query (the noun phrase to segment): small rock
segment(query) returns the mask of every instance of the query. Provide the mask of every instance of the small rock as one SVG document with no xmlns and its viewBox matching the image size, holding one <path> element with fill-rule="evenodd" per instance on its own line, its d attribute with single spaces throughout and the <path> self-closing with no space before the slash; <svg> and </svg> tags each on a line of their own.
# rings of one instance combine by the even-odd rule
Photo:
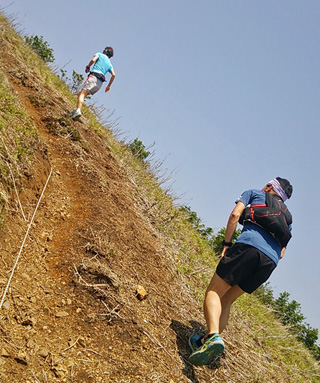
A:
<svg viewBox="0 0 320 383">
<path fill-rule="evenodd" d="M 52 234 L 48 234 L 46 238 L 46 240 L 47 242 L 52 241 L 53 237 L 53 235 Z"/>
<path fill-rule="evenodd" d="M 49 354 L 49 353 L 48 349 L 44 348 L 41 348 L 38 353 L 38 355 L 44 358 L 46 358 Z"/>
<path fill-rule="evenodd" d="M 21 324 L 24 326 L 31 326 L 31 327 L 35 325 L 37 321 L 35 320 L 37 319 L 29 317 L 25 318 L 26 319 L 22 320 Z"/>
<path fill-rule="evenodd" d="M 65 372 L 66 370 L 62 368 L 54 368 L 56 367 L 52 368 L 52 370 L 54 374 L 57 378 L 62 379 L 65 377 Z"/>
<path fill-rule="evenodd" d="M 64 311 L 63 311 L 56 313 L 55 317 L 56 316 L 58 318 L 66 317 L 70 315 L 66 312 Z"/>
<path fill-rule="evenodd" d="M 9 310 L 10 306 L 10 302 L 9 301 L 5 301 L 3 305 L 3 307 L 7 310 Z"/>
<path fill-rule="evenodd" d="M 45 231 L 43 233 L 42 231 L 41 238 L 42 238 L 46 241 L 48 242 L 52 241 L 53 237 L 53 235 L 52 234 Z"/>
<path fill-rule="evenodd" d="M 138 285 L 136 289 L 136 295 L 138 299 L 142 301 L 143 300 L 147 297 L 148 294 L 144 287 L 140 285 Z"/>
<path fill-rule="evenodd" d="M 69 368 L 75 365 L 75 360 L 71 358 L 70 358 L 65 361 L 65 365 L 68 369 Z"/>
<path fill-rule="evenodd" d="M 36 345 L 35 341 L 31 339 L 30 338 L 27 342 L 27 346 L 29 349 L 33 349 Z"/>
<path fill-rule="evenodd" d="M 46 306 L 43 310 L 43 314 L 48 316 L 49 314 L 50 316 L 50 309 L 47 307 Z"/>
<path fill-rule="evenodd" d="M 23 278 L 27 279 L 29 282 L 31 279 L 31 278 L 28 274 L 24 273 L 22 273 Z"/>
<path fill-rule="evenodd" d="M 6 349 L 4 348 L 1 349 L 1 354 L 0 354 L 2 357 L 9 358 L 10 356 L 10 355 Z"/>
<path fill-rule="evenodd" d="M 20 350 L 16 356 L 13 358 L 19 363 L 24 365 L 28 365 L 27 364 L 26 354 L 22 351 Z"/>
</svg>

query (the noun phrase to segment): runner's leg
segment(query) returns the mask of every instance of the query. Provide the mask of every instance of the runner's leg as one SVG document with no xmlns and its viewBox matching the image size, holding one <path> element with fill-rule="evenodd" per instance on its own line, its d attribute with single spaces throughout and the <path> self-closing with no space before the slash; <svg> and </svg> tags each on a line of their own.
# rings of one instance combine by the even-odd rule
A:
<svg viewBox="0 0 320 383">
<path fill-rule="evenodd" d="M 220 329 L 220 317 L 222 313 L 222 306 L 221 299 L 231 287 L 228 283 L 227 283 L 220 277 L 215 273 L 207 289 L 204 304 L 204 314 L 206 321 L 208 334 L 218 333 Z"/>
<path fill-rule="evenodd" d="M 219 329 L 219 333 L 221 333 L 226 327 L 229 319 L 230 309 L 233 302 L 243 294 L 246 292 L 237 285 L 232 287 L 221 297 L 222 312 L 221 310 Z"/>
<path fill-rule="evenodd" d="M 77 109 L 80 109 L 80 111 L 83 104 L 85 99 L 89 92 L 87 90 L 83 89 L 82 89 L 78 95 Z"/>
</svg>

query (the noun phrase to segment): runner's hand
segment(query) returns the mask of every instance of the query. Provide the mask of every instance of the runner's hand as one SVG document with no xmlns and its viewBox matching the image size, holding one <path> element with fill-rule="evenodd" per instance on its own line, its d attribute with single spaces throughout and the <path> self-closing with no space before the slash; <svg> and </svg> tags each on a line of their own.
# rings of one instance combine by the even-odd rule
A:
<svg viewBox="0 0 320 383">
<path fill-rule="evenodd" d="M 226 252 L 229 247 L 228 246 L 224 246 L 220 257 L 223 258 L 224 257 Z"/>
</svg>

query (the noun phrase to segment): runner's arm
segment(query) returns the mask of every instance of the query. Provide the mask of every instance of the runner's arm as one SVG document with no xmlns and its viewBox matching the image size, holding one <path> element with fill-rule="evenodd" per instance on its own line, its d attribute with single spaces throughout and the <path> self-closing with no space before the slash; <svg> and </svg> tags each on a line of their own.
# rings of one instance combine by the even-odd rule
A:
<svg viewBox="0 0 320 383">
<path fill-rule="evenodd" d="M 245 206 L 243 202 L 239 201 L 231 213 L 227 224 L 225 236 L 225 242 L 231 242 L 232 240 L 233 235 L 235 231 L 240 217 L 245 208 Z M 225 253 L 228 248 L 228 246 L 224 246 L 223 250 L 221 254 L 221 259 L 225 254 Z"/>
<path fill-rule="evenodd" d="M 110 90 L 111 85 L 113 82 L 115 78 L 115 73 L 113 69 L 109 72 L 111 73 L 111 77 L 109 82 L 105 90 L 105 92 L 109 92 Z"/>
<path fill-rule="evenodd" d="M 87 66 L 86 67 L 85 72 L 87 73 L 91 72 L 90 71 L 91 64 L 92 65 L 98 60 L 98 56 L 95 55 L 91 60 Z"/>
<path fill-rule="evenodd" d="M 281 251 L 280 259 L 282 259 L 284 255 L 286 249 L 284 246 Z"/>
</svg>

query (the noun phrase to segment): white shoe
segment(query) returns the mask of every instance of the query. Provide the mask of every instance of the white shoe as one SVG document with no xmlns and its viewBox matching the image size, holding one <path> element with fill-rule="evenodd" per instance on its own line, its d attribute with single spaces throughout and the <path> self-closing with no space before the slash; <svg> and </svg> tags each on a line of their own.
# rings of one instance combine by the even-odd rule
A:
<svg viewBox="0 0 320 383">
<path fill-rule="evenodd" d="M 70 117 L 73 118 L 80 117 L 81 115 L 81 111 L 77 109 L 76 109 L 71 113 Z"/>
</svg>

